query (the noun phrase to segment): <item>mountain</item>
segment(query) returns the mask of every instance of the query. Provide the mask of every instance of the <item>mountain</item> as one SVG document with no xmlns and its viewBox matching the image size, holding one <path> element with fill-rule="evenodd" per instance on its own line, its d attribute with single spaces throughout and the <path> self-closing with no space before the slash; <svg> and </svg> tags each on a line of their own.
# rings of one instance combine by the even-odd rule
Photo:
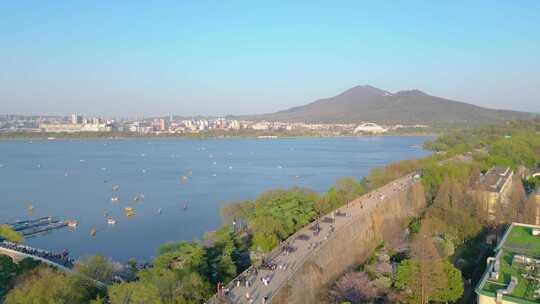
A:
<svg viewBox="0 0 540 304">
<path fill-rule="evenodd" d="M 429 95 L 419 90 L 400 91 L 393 93 L 367 85 L 360 85 L 352 88 L 336 96 L 317 100 L 309 104 L 269 114 L 236 117 L 251 120 L 283 121 L 317 123 L 358 123 L 364 121 L 375 122 L 381 124 L 413 124 L 444 125 L 477 125 L 492 122 L 515 119 L 524 119 L 537 117 L 537 114 L 506 110 L 498 110 L 485 108 L 466 103 Z"/>
</svg>

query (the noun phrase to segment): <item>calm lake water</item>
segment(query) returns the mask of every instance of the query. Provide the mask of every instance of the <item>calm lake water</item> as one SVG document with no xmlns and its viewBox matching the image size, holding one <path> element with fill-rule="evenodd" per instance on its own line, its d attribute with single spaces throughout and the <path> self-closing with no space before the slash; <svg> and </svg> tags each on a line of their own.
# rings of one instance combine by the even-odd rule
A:
<svg viewBox="0 0 540 304">
<path fill-rule="evenodd" d="M 205 232 L 218 228 L 222 223 L 219 213 L 220 206 L 227 201 L 255 198 L 259 193 L 270 188 L 306 187 L 321 192 L 326 191 L 338 177 L 351 176 L 359 178 L 366 175 L 371 168 L 402 159 L 425 156 L 429 153 L 420 147 L 427 137 L 360 137 L 356 138 L 247 139 L 231 139 L 191 140 L 178 139 L 156 140 L 139 139 L 121 140 L 68 140 L 0 141 L 0 223 L 51 215 L 63 219 L 77 219 L 80 224 L 76 230 L 64 229 L 27 239 L 28 245 L 51 250 L 68 249 L 73 256 L 101 254 L 123 261 L 133 256 L 140 260 L 150 260 L 156 253 L 157 246 L 165 242 L 201 238 Z M 135 215 L 129 219 L 124 213 L 124 207 L 134 207 Z M 108 224 L 104 212 L 109 213 L 118 223 L 112 227 Z M 144 193 L 144 200 L 133 203 L 133 197 Z M 29 203 L 36 208 L 31 214 L 27 209 Z M 95 237 L 89 236 L 92 228 L 98 230 Z M 118 196 L 118 203 L 111 202 L 111 196 Z M 191 171 L 191 175 L 186 181 L 181 179 Z M 120 185 L 117 192 L 112 191 L 113 185 Z M 157 214 L 160 207 L 163 214 Z"/>
</svg>

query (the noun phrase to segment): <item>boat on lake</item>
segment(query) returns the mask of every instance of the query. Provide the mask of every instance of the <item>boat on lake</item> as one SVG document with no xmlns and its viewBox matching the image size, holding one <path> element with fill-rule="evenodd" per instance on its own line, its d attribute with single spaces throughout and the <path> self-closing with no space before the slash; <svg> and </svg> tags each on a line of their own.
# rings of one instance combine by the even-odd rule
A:
<svg viewBox="0 0 540 304">
<path fill-rule="evenodd" d="M 110 217 L 107 221 L 108 225 L 114 225 L 116 224 L 116 220 Z"/>
<path fill-rule="evenodd" d="M 140 193 L 142 194 L 137 195 L 133 198 L 133 202 L 138 202 L 144 200 L 144 194 Z"/>
<path fill-rule="evenodd" d="M 111 202 L 113 202 L 114 203 L 119 201 L 119 198 L 115 196 L 111 198 Z"/>
<path fill-rule="evenodd" d="M 128 207 L 124 208 L 124 209 L 126 216 L 130 217 L 134 215 L 134 209 L 131 207 Z"/>
<path fill-rule="evenodd" d="M 68 227 L 73 228 L 77 228 L 79 223 L 77 222 L 79 221 L 73 220 L 68 220 L 64 223 L 66 223 Z"/>
</svg>

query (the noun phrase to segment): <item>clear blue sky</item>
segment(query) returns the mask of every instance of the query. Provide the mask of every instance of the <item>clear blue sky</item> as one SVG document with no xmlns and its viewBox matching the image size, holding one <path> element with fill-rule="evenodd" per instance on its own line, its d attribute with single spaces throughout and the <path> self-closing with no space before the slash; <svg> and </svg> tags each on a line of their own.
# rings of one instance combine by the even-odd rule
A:
<svg viewBox="0 0 540 304">
<path fill-rule="evenodd" d="M 391 91 L 416 88 L 431 94 L 490 107 L 540 112 L 540 1 L 266 1 L 181 1 L 18 1 L 3 1 L 0 5 L 0 113 L 67 114 L 73 112 L 110 115 L 237 114 L 269 112 L 307 103 L 318 98 L 332 96 L 355 85 L 368 84 Z"/>
</svg>

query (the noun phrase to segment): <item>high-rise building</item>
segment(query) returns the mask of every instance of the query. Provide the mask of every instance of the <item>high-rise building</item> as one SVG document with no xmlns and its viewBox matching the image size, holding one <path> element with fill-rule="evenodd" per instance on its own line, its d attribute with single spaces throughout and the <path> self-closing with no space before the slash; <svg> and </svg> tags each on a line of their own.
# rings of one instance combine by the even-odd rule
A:
<svg viewBox="0 0 540 304">
<path fill-rule="evenodd" d="M 166 120 L 162 118 L 162 119 L 159 120 L 159 127 L 160 131 L 165 131 L 167 128 Z"/>
<path fill-rule="evenodd" d="M 83 122 L 83 118 L 82 115 L 74 114 L 72 114 L 71 117 L 71 123 L 74 124 L 80 124 Z"/>
</svg>

